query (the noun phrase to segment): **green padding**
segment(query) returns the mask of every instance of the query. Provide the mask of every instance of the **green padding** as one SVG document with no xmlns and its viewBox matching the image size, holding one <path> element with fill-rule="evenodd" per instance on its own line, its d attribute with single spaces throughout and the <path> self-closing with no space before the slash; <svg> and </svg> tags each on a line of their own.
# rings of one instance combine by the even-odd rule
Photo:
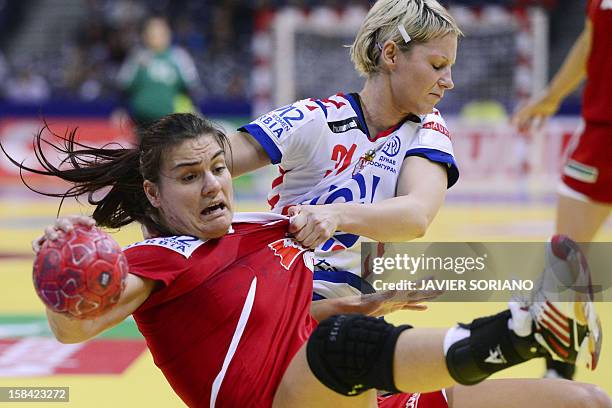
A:
<svg viewBox="0 0 612 408">
<path fill-rule="evenodd" d="M 0 338 L 16 338 L 36 336 L 52 336 L 45 316 L 39 315 L 0 315 Z M 138 330 L 135 322 L 132 318 L 128 318 L 120 324 L 96 337 L 99 338 L 126 339 L 134 339 L 143 338 Z"/>
</svg>

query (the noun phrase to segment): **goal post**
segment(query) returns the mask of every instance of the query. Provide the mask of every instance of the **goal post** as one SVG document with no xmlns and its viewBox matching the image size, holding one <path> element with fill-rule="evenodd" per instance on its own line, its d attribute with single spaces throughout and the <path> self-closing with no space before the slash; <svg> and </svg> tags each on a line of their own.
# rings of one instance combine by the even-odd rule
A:
<svg viewBox="0 0 612 408">
<path fill-rule="evenodd" d="M 548 20 L 545 12 L 539 8 L 516 8 L 512 9 L 495 6 L 476 8 L 455 5 L 449 9 L 466 35 L 460 41 L 456 65 L 452 68 L 456 88 L 449 95 L 449 106 L 451 111 L 458 111 L 464 104 L 494 99 L 503 102 L 507 109 L 518 100 L 531 96 L 543 88 L 547 80 L 548 50 Z M 271 77 L 268 90 L 270 106 L 279 106 L 304 97 L 325 97 L 339 90 L 360 90 L 363 80 L 356 73 L 350 60 L 348 47 L 352 42 L 368 10 L 355 6 L 341 10 L 319 7 L 309 12 L 289 7 L 280 9 L 274 16 L 266 30 L 258 30 L 257 35 L 268 37 L 271 44 L 266 50 L 256 50 L 256 59 L 265 60 L 268 73 Z"/>
</svg>

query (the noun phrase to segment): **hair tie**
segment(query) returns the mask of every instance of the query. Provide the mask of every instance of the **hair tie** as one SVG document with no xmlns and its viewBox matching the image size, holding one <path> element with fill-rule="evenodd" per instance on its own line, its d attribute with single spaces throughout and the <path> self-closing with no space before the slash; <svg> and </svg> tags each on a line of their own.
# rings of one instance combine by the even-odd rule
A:
<svg viewBox="0 0 612 408">
<path fill-rule="evenodd" d="M 404 26 L 400 24 L 398 27 L 399 31 L 403 38 L 406 44 L 410 42 L 411 40 L 411 38 L 407 32 Z"/>
</svg>

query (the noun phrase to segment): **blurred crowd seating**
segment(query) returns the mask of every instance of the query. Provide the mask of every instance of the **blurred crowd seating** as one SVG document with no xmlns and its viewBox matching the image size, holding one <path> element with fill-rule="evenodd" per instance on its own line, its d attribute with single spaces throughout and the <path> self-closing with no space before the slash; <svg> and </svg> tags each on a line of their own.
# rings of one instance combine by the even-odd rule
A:
<svg viewBox="0 0 612 408">
<path fill-rule="evenodd" d="M 19 20 L 28 13 L 28 7 L 36 7 L 40 0 L 26 0 L 18 1 L 0 0 L 0 84 L 4 84 L 0 90 L 0 98 L 18 102 L 40 102 L 52 98 L 60 98 L 87 101 L 105 100 L 117 98 L 116 73 L 130 49 L 139 43 L 142 21 L 149 15 L 159 15 L 167 17 L 173 31 L 173 44 L 185 47 L 195 60 L 202 82 L 195 94 L 196 98 L 212 98 L 248 100 L 250 96 L 251 39 L 255 17 L 259 13 L 288 5 L 301 8 L 313 8 L 318 6 L 343 7 L 357 4 L 367 8 L 372 1 L 362 0 L 234 0 L 214 1 L 190 0 L 83 0 L 85 9 L 82 17 L 66 43 L 50 47 L 48 55 L 29 55 L 26 50 L 13 57 L 3 55 L 12 34 L 19 30 Z M 553 8 L 557 0 L 464 0 L 453 2 L 477 6 L 488 4 L 517 5 L 538 4 Z"/>
</svg>

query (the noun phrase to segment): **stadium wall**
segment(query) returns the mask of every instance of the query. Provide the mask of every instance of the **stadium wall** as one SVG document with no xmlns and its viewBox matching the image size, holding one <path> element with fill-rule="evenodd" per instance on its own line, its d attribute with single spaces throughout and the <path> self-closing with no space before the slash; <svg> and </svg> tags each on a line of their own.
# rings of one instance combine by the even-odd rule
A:
<svg viewBox="0 0 612 408">
<path fill-rule="evenodd" d="M 534 135 L 520 135 L 505 121 L 490 122 L 469 120 L 456 116 L 450 116 L 447 120 L 461 174 L 459 183 L 449 191 L 449 200 L 471 200 L 475 198 L 528 199 L 549 197 L 554 193 L 563 160 L 563 153 L 571 137 L 580 126 L 580 118 L 576 116 L 554 117 L 541 132 Z M 5 116 L 0 118 L 0 140 L 12 156 L 34 166 L 32 136 L 42 128 L 44 118 L 53 132 L 62 135 L 78 126 L 79 141 L 89 145 L 100 146 L 111 143 L 118 143 L 126 147 L 134 141 L 133 127 L 126 123 L 114 123 L 106 116 L 89 116 L 82 113 L 80 116 L 64 115 L 25 115 Z M 271 166 L 257 173 L 241 177 L 235 181 L 237 196 L 243 199 L 264 200 L 276 171 Z M 0 189 L 18 185 L 21 181 L 18 169 L 3 157 L 0 161 Z M 249 121 L 249 117 L 208 116 L 223 126 L 228 133 Z M 41 177 L 28 175 L 28 180 L 34 183 L 42 183 Z M 50 181 L 44 180 L 46 186 Z"/>
<path fill-rule="evenodd" d="M 130 123 L 116 123 L 110 119 L 118 105 L 116 100 L 100 101 L 93 103 L 71 100 L 54 100 L 43 104 L 26 105 L 0 101 L 0 140 L 11 155 L 18 160 L 26 160 L 24 164 L 34 164 L 34 156 L 32 142 L 32 136 L 42 129 L 45 121 L 54 133 L 63 135 L 72 129 L 78 128 L 78 141 L 94 146 L 117 143 L 127 147 L 135 141 L 133 128 Z M 251 104 L 241 100 L 220 100 L 205 100 L 197 106 L 206 116 L 219 124 L 229 133 L 250 120 Z M 20 190 L 21 180 L 18 169 L 3 156 L 0 159 L 0 193 L 5 189 Z M 251 175 L 236 180 L 237 194 L 243 196 L 261 195 L 259 185 L 255 183 L 255 177 Z M 34 186 L 52 186 L 57 189 L 50 180 L 34 175 L 27 175 L 27 179 Z"/>
</svg>

